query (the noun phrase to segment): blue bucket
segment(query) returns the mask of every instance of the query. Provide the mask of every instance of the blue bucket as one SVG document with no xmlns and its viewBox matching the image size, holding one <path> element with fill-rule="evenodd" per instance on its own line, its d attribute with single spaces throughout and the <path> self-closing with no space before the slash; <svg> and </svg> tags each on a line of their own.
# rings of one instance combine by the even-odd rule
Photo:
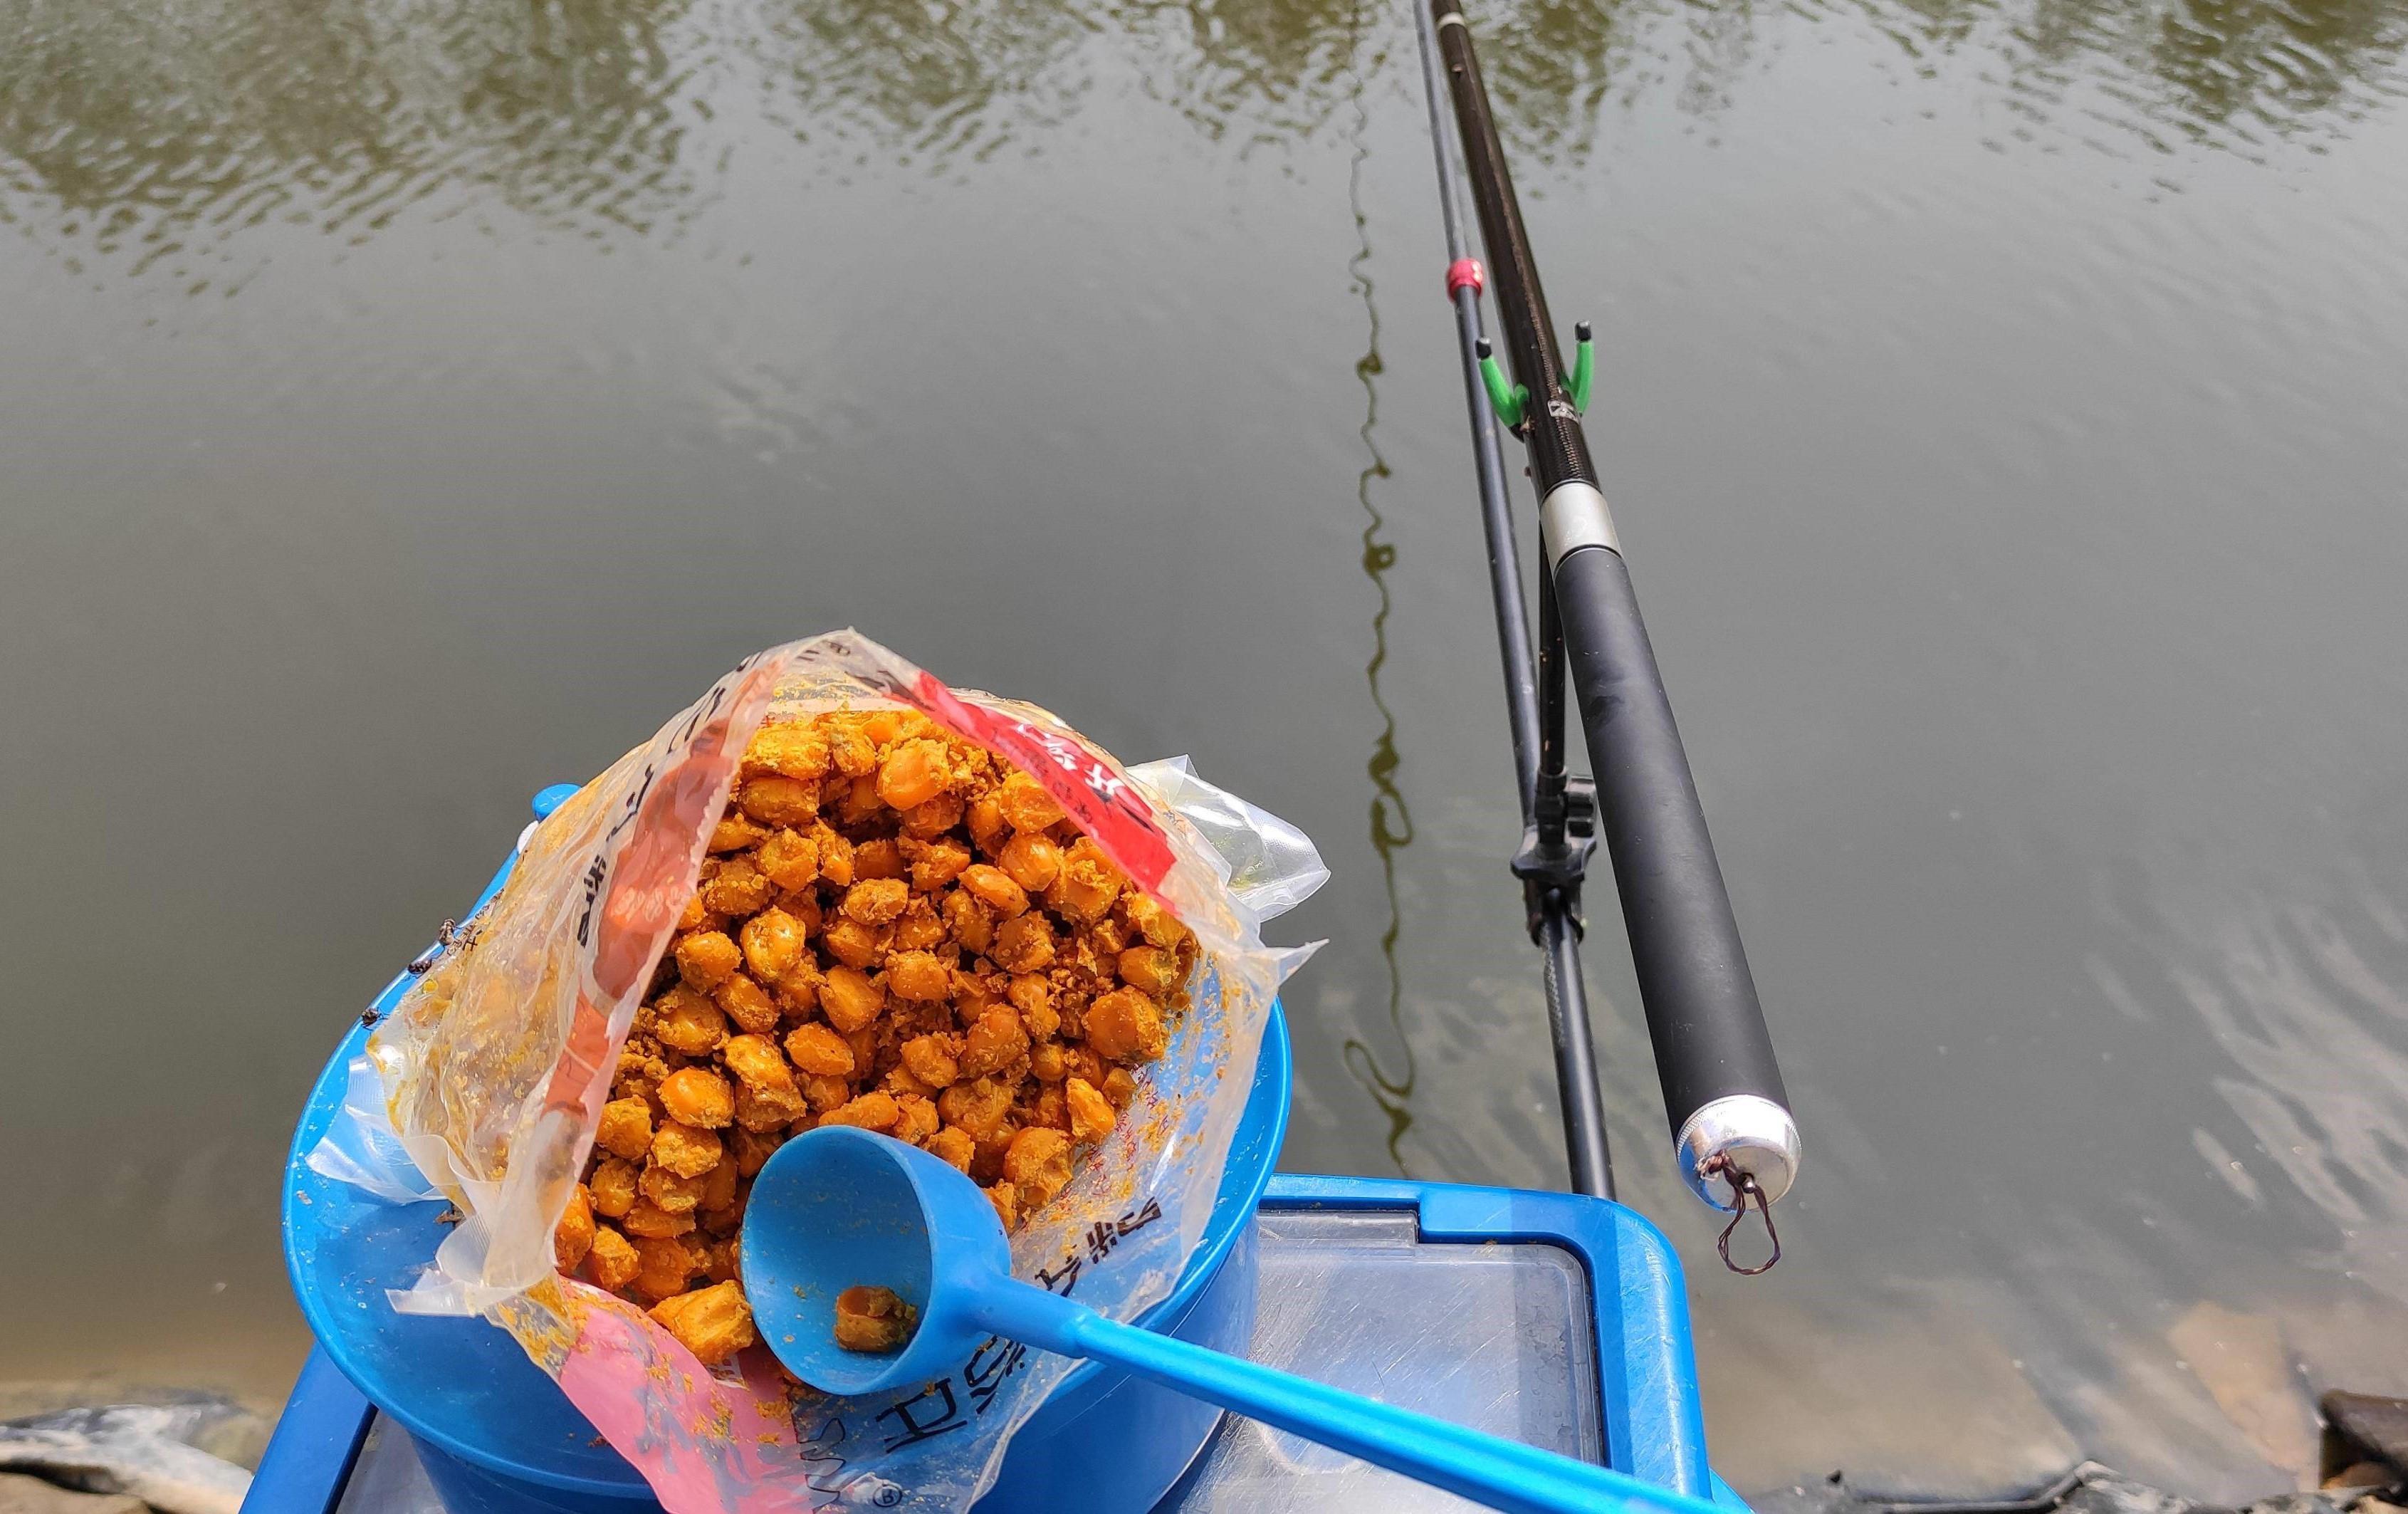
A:
<svg viewBox="0 0 2408 1514">
<path fill-rule="evenodd" d="M 452 1514 L 638 1514 L 657 1507 L 644 1479 L 607 1444 L 507 1334 L 480 1320 L 399 1316 L 388 1305 L 386 1290 L 408 1287 L 441 1238 L 440 1204 L 389 1205 L 310 1170 L 303 1161 L 340 1111 L 349 1064 L 369 1034 L 364 1026 L 346 1038 L 315 1086 L 289 1157 L 282 1213 L 288 1267 L 300 1308 L 325 1353 L 376 1407 L 409 1433 L 429 1476 Z M 1138 1514 L 1157 1503 L 1200 1452 L 1218 1421 L 1219 1410 L 1088 1363 L 1069 1374 L 1013 1438 L 994 1490 L 976 1507 L 981 1514 L 1059 1509 L 1066 1489 L 1095 1514 Z M 1251 1336 L 1255 1303 L 1255 1245 L 1252 1218 L 1268 1182 L 1284 1135 L 1291 1080 L 1291 1051 L 1283 1015 L 1275 1003 L 1265 1029 L 1257 1071 L 1203 1240 L 1168 1297 L 1141 1317 L 1146 1326 L 1223 1350 L 1242 1351 Z M 404 975 L 388 988 L 377 1007 L 390 1011 L 412 980 Z"/>
</svg>

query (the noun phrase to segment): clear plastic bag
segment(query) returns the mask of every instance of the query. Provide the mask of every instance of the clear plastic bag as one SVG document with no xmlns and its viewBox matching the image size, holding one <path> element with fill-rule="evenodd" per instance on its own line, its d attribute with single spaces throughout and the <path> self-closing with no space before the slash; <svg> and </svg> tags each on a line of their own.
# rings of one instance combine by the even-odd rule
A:
<svg viewBox="0 0 2408 1514">
<path fill-rule="evenodd" d="M 386 1108 L 350 1108 L 310 1161 L 320 1170 L 394 1198 L 425 1191 L 390 1158 L 394 1142 L 462 1215 L 414 1287 L 391 1298 L 406 1313 L 481 1314 L 510 1332 L 620 1452 L 644 1473 L 669 1514 L 849 1507 L 964 1510 L 992 1479 L 1008 1438 L 1074 1363 L 998 1342 L 980 1351 L 948 1382 L 875 1401 L 795 1396 L 762 1349 L 716 1376 L 635 1305 L 554 1271 L 552 1238 L 592 1144 L 621 1045 L 688 895 L 748 740 L 764 720 L 832 709 L 909 705 L 1038 777 L 1123 872 L 1195 930 L 1202 948 L 1184 1013 L 1113 1135 L 1083 1161 L 1071 1185 L 1013 1233 L 1014 1268 L 1026 1277 L 1060 1264 L 1098 1220 L 1113 1225 L 1118 1243 L 1076 1280 L 1080 1301 L 1124 1319 L 1166 1296 L 1202 1234 L 1250 1085 L 1267 1014 L 1280 984 L 1312 951 L 1266 946 L 1260 925 L 1307 897 L 1327 875 L 1302 832 L 1196 777 L 1183 757 L 1125 770 L 1044 710 L 955 690 L 858 633 L 845 630 L 783 645 L 749 659 L 536 828 L 508 884 L 380 1028 L 368 1046 Z M 893 1427 L 923 1420 L 907 1400 L 941 1387 L 967 1433 L 897 1437 Z"/>
</svg>

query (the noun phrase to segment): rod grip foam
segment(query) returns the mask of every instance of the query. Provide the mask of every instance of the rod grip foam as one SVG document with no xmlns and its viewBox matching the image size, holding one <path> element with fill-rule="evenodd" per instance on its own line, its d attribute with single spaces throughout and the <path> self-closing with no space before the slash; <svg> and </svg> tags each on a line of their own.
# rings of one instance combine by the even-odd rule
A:
<svg viewBox="0 0 2408 1514">
<path fill-rule="evenodd" d="M 1570 676 L 1596 776 L 1599 828 L 1609 849 L 1671 1131 L 1676 1138 L 1692 1113 L 1718 1098 L 1751 1093 L 1788 1109 L 1788 1100 L 1695 785 L 1623 558 L 1617 551 L 1592 545 L 1569 552 L 1552 565 Z"/>
</svg>

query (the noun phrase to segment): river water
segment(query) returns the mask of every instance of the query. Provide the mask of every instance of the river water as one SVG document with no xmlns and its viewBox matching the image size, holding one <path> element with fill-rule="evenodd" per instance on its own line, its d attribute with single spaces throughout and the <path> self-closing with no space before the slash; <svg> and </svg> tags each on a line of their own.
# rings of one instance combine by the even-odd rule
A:
<svg viewBox="0 0 2408 1514">
<path fill-rule="evenodd" d="M 750 649 L 849 622 L 957 681 L 1039 699 L 1129 758 L 1175 753 L 1311 829 L 1337 876 L 1289 930 L 1332 941 L 1290 994 L 1300 1075 L 1288 1167 L 1549 1187 L 1563 1177 L 1536 959 L 1520 934 L 1510 771 L 1410 12 L 1344 0 L 340 0 L 0 1 L 0 771 L 8 1203 L 0 1379 L 109 1376 L 280 1396 L 306 1348 L 278 1262 L 276 1175 L 300 1096 L 345 1022 L 486 876 L 542 785 L 590 775 Z M 2088 1453 L 2197 1495 L 2236 1497 L 2294 1481 L 2313 1390 L 2408 1391 L 2408 7 L 2399 0 L 1490 0 L 1474 16 L 1555 312 L 1601 333 L 1592 429 L 1808 1136 L 1781 1268 L 1752 1282 L 1720 1273 L 1708 1218 L 1677 1191 L 1610 891 L 1599 890 L 1590 968 L 1624 1190 L 1665 1224 L 1690 1262 L 1718 1462 L 1742 1490 L 1844 1473 L 1878 1491 L 2003 1490 Z"/>
</svg>

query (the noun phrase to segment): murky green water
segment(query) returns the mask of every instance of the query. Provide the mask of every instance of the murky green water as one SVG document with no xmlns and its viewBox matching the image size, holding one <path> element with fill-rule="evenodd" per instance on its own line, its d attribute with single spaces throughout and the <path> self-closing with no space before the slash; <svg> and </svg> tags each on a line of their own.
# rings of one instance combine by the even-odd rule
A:
<svg viewBox="0 0 2408 1514">
<path fill-rule="evenodd" d="M 349 1016 L 482 881 L 544 783 L 591 774 L 746 650 L 850 621 L 959 681 L 1041 699 L 1131 758 L 1172 752 L 1310 828 L 1338 873 L 1296 929 L 1333 940 L 1291 996 L 1301 1078 L 1288 1166 L 1549 1186 L 1562 1170 L 1538 977 L 1505 870 L 1514 810 L 1409 12 L 1360 4 L 700 0 L 0 3 L 0 901 L 9 1178 L 0 1378 L 114 1374 L 280 1394 L 305 1347 L 277 1260 L 276 1173 L 302 1090 Z M 1719 1461 L 1742 1489 L 1845 1470 L 1879 1489 L 2007 1487 L 2086 1452 L 2200 1494 L 2285 1485 L 2282 1395 L 2330 1385 L 2408 1392 L 2408 8 L 2396 0 L 1876 0 L 1704 6 L 1485 3 L 1474 16 L 1557 313 L 1599 324 L 1598 448 L 1808 1132 L 1786 1264 L 1753 1283 L 1713 1270 L 1711 1224 L 1674 1190 L 1628 972 L 1609 916 L 1591 955 L 1623 1181 L 1691 1259 Z M 2273 1320 L 2272 1361 L 2254 1359 L 2202 1305 Z"/>
</svg>

